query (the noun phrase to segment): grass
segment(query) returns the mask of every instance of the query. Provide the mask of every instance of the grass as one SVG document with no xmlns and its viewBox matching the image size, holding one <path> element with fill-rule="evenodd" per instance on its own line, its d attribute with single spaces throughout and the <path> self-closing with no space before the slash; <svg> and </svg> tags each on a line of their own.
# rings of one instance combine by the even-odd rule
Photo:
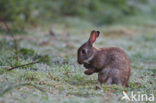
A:
<svg viewBox="0 0 156 103">
<path fill-rule="evenodd" d="M 4 35 L 0 35 L 0 75 L 0 103 L 11 103 L 9 102 L 18 103 L 49 103 L 53 102 L 64 103 L 83 103 L 120 102 L 127 102 L 122 100 L 121 99 L 123 90 L 126 90 L 129 95 L 132 91 L 144 93 L 149 94 L 153 93 L 156 98 L 156 47 L 155 49 L 156 41 L 156 24 L 153 20 L 152 25 L 148 22 L 146 26 L 144 21 L 142 25 L 137 23 L 129 24 L 123 23 L 105 26 L 101 27 L 97 27 L 87 22 L 82 21 L 76 18 L 70 18 L 63 21 L 57 21 L 56 23 L 44 25 L 35 29 L 29 30 L 28 31 L 27 35 L 18 35 L 15 37 L 19 38 L 18 43 L 18 47 L 19 51 L 18 53 L 19 59 L 18 63 L 15 59 L 13 44 L 12 39 Z M 131 62 L 131 76 L 129 82 L 129 88 L 123 88 L 119 86 L 115 85 L 108 86 L 102 85 L 101 89 L 97 89 L 97 73 L 90 76 L 84 75 L 84 68 L 77 64 L 76 57 L 78 47 L 87 40 L 90 32 L 92 29 L 97 29 L 101 31 L 100 37 L 97 40 L 95 45 L 98 47 L 102 47 L 115 46 L 122 48 L 127 54 Z M 27 63 L 38 60 L 38 59 L 42 59 L 42 62 L 33 65 L 15 69 L 11 71 L 7 71 L 6 68 L 10 68 L 11 64 L 15 66 Z M 49 35 L 49 29 L 51 26 L 56 34 L 54 37 Z"/>
</svg>

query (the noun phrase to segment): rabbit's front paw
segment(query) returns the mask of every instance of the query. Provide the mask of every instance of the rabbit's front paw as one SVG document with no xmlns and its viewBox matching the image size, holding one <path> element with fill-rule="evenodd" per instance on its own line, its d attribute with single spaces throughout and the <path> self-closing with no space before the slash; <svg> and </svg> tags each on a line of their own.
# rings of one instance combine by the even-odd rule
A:
<svg viewBox="0 0 156 103">
<path fill-rule="evenodd" d="M 95 73 L 94 69 L 89 69 L 84 72 L 86 75 L 90 75 L 94 73 Z"/>
</svg>

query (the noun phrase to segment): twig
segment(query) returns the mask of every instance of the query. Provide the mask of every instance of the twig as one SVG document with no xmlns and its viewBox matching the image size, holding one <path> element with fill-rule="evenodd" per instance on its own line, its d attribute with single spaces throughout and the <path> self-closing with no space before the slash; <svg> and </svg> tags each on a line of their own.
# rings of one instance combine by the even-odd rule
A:
<svg viewBox="0 0 156 103">
<path fill-rule="evenodd" d="M 18 46 L 17 41 L 13 33 L 13 31 L 12 33 L 9 27 L 5 21 L 0 17 L 0 21 L 3 23 L 7 30 L 7 32 L 11 34 L 11 36 L 13 39 L 15 52 L 15 57 L 17 64 L 19 59 L 18 54 Z"/>
<path fill-rule="evenodd" d="M 0 58 L 0 63 L 2 63 L 2 60 Z"/>
<path fill-rule="evenodd" d="M 49 71 L 48 74 L 51 80 L 55 79 L 54 78 L 53 76 Z"/>
<path fill-rule="evenodd" d="M 0 17 L 0 21 L 3 23 L 7 30 L 7 32 L 9 32 L 13 37 L 13 34 L 10 29 L 6 22 Z"/>
<path fill-rule="evenodd" d="M 35 61 L 37 62 L 33 62 L 21 65 L 9 68 L 8 71 L 12 70 L 16 68 L 22 67 L 35 64 L 41 62 L 39 61 Z"/>
<path fill-rule="evenodd" d="M 16 61 L 18 64 L 18 46 L 17 41 L 13 34 L 13 31 L 12 33 L 9 27 L 5 21 L 0 17 L 0 21 L 4 24 L 7 30 L 11 35 L 13 39 L 14 44 L 15 54 Z M 12 70 L 16 68 L 22 67 L 35 64 L 41 62 L 39 61 L 35 61 L 37 62 L 32 62 L 30 63 L 17 66 L 12 67 L 8 69 L 7 68 L 8 71 Z M 7 60 L 8 63 L 12 66 L 12 64 Z"/>
<path fill-rule="evenodd" d="M 18 54 L 18 47 L 17 40 L 13 37 L 14 46 L 15 52 L 15 57 L 17 64 L 19 59 Z"/>
</svg>

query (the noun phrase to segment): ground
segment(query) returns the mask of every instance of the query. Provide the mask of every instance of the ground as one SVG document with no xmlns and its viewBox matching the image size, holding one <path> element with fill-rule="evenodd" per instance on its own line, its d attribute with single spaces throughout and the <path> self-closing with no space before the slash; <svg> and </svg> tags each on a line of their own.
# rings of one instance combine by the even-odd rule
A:
<svg viewBox="0 0 156 103">
<path fill-rule="evenodd" d="M 53 102 L 64 103 L 85 103 L 122 102 L 124 103 L 129 101 L 121 100 L 123 90 L 127 92 L 129 96 L 133 90 L 137 94 L 146 94 L 150 96 L 150 94 L 154 94 L 156 101 L 156 33 L 156 22 L 149 20 L 135 19 L 132 17 L 127 23 L 126 19 L 121 22 L 112 25 L 108 25 L 100 27 L 94 25 L 85 21 L 80 20 L 76 18 L 68 18 L 52 23 L 46 23 L 36 28 L 29 28 L 27 33 L 23 33 L 15 36 L 17 40 L 18 50 L 18 62 L 14 56 L 14 42 L 11 37 L 2 34 L 1 32 L 0 39 L 0 103 L 49 103 Z M 88 76 L 84 74 L 85 69 L 81 66 L 77 64 L 77 50 L 79 46 L 86 41 L 87 41 L 91 31 L 93 29 L 101 31 L 101 33 L 94 46 L 101 47 L 115 46 L 121 48 L 125 51 L 129 58 L 131 63 L 131 74 L 129 82 L 129 88 L 122 88 L 121 86 L 113 85 L 110 86 L 102 85 L 101 88 L 98 87 L 97 74 L 95 74 Z M 16 68 L 10 71 L 6 70 L 12 65 L 19 65 L 36 61 L 38 58 L 42 58 L 44 62 L 42 62 L 29 66 L 25 66 L 20 68 Z M 51 27 L 55 33 L 55 36 L 51 36 L 48 32 Z"/>
</svg>

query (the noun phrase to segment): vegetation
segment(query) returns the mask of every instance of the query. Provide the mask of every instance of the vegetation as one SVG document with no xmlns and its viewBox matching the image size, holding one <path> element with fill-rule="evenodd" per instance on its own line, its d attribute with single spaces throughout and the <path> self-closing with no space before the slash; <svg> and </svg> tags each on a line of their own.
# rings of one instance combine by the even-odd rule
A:
<svg viewBox="0 0 156 103">
<path fill-rule="evenodd" d="M 42 23 L 42 21 L 52 20 L 56 21 L 56 19 L 63 17 L 77 17 L 91 22 L 97 25 L 110 24 L 115 22 L 122 18 L 125 18 L 125 16 L 135 15 L 139 14 L 150 13 L 147 15 L 155 15 L 155 10 L 156 12 L 155 5 L 155 0 L 139 0 L 141 1 L 135 0 L 98 0 L 94 1 L 90 0 L 64 0 L 66 1 L 58 0 L 19 0 L 1 0 L 0 3 L 0 15 L 1 19 L 3 19 L 7 21 L 11 21 L 11 27 L 14 31 L 19 32 L 20 32 L 25 29 L 26 25 L 22 25 L 25 24 L 30 24 L 34 26 L 36 26 L 41 23 Z"/>
<path fill-rule="evenodd" d="M 24 35 L 19 36 L 15 36 L 18 43 L 18 54 L 15 53 L 14 45 L 14 41 L 12 41 L 12 37 L 1 36 L 0 54 L 2 54 L 0 57 L 0 93 L 1 97 L 0 102 L 14 102 L 12 101 L 21 102 L 86 102 L 100 102 L 104 101 L 111 102 L 126 102 L 121 100 L 122 95 L 122 91 L 125 90 L 130 94 L 132 91 L 150 94 L 153 93 L 156 97 L 156 80 L 155 82 L 156 75 L 156 71 L 155 67 L 156 62 L 155 47 L 156 42 L 155 29 L 155 24 L 135 24 L 131 25 L 119 24 L 115 24 L 111 26 L 94 28 L 94 26 L 84 28 L 85 25 L 89 25 L 80 21 L 73 24 L 74 19 L 71 19 L 71 25 L 68 19 L 68 25 L 65 21 L 61 23 L 55 23 L 52 25 L 46 25 L 46 28 L 52 26 L 56 33 L 56 36 L 52 36 L 47 33 L 47 29 L 38 29 L 30 32 L 31 35 L 24 36 Z M 129 88 L 122 88 L 119 86 L 114 85 L 110 86 L 102 85 L 101 89 L 98 89 L 97 84 L 97 74 L 89 76 L 84 75 L 84 68 L 80 66 L 76 63 L 76 55 L 77 49 L 82 43 L 88 39 L 89 33 L 93 28 L 101 31 L 100 38 L 96 41 L 96 46 L 100 47 L 115 46 L 119 47 L 125 50 L 128 55 L 131 62 L 131 77 L 129 83 Z M 6 71 L 9 67 L 30 63 L 30 62 L 39 60 L 43 60 L 37 64 L 16 68 L 10 71 Z M 19 58 L 16 62 L 16 55 Z M 140 25 L 137 27 L 135 26 Z"/>
<path fill-rule="evenodd" d="M 66 1 L 58 0 L 42 0 L 0 0 L 0 15 L 1 19 L 0 26 L 0 103 L 49 103 L 53 102 L 60 103 L 98 103 L 105 102 L 124 103 L 129 101 L 121 100 L 123 90 L 126 91 L 129 96 L 133 90 L 136 93 L 151 95 L 152 93 L 156 98 L 156 50 L 155 46 L 156 42 L 156 19 L 155 21 L 156 13 L 156 9 L 154 4 L 155 0 L 139 0 L 141 1 L 133 0 L 97 0 L 92 2 L 91 0 L 64 0 Z M 88 76 L 84 74 L 85 69 L 77 63 L 77 50 L 79 46 L 87 40 L 90 32 L 93 29 L 101 31 L 101 33 L 95 44 L 98 47 L 103 47 L 114 46 L 122 48 L 128 54 L 131 64 L 131 74 L 129 82 L 129 88 L 125 88 L 115 85 L 108 86 L 103 84 L 100 88 L 97 79 L 97 74 L 95 74 Z"/>
</svg>

